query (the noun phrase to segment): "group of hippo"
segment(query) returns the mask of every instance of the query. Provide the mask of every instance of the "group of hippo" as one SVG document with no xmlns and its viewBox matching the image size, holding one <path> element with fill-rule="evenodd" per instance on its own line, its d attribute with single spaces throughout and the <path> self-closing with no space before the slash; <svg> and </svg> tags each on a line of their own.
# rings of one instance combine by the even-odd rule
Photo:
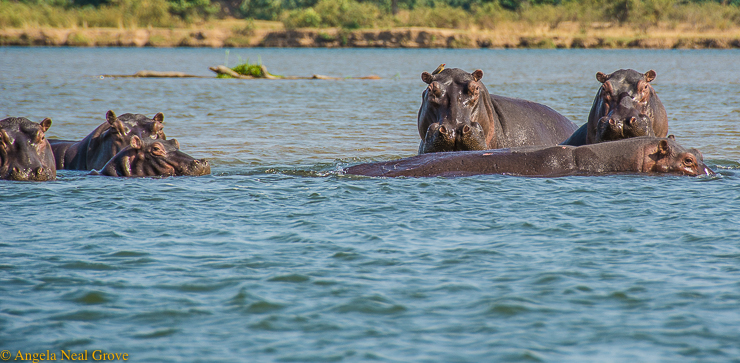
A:
<svg viewBox="0 0 740 363">
<path fill-rule="evenodd" d="M 92 170 L 94 174 L 125 177 L 170 176 L 190 175 L 195 176 L 210 174 L 210 163 L 204 159 L 197 160 L 179 150 L 179 144 L 176 139 L 167 140 L 163 130 L 164 114 L 158 113 L 151 119 L 144 115 L 127 113 L 117 117 L 113 111 L 108 111 L 104 122 L 83 139 L 79 141 L 48 139 L 44 136 L 51 125 L 51 119 L 47 118 L 38 123 L 33 122 L 24 117 L 12 117 L 0 120 L 0 179 L 18 180 L 45 181 L 56 179 L 56 171 L 61 169 L 76 170 Z"/>
<path fill-rule="evenodd" d="M 486 174 L 503 174 L 529 176 L 597 175 L 620 173 L 662 173 L 697 176 L 715 174 L 704 164 L 700 151 L 681 147 L 672 135 L 667 137 L 668 125 L 666 111 L 650 83 L 657 75 L 652 70 L 643 74 L 633 70 L 619 70 L 610 74 L 597 73 L 596 78 L 601 83 L 586 123 L 579 128 L 570 120 L 547 106 L 529 101 L 490 94 L 482 82 L 483 70 L 469 73 L 457 68 L 445 69 L 443 65 L 432 73 L 423 72 L 420 77 L 428 85 L 422 94 L 422 103 L 418 115 L 418 128 L 421 139 L 418 156 L 391 161 L 356 165 L 343 170 L 347 174 L 390 177 L 459 176 Z M 58 169 L 89 170 L 103 175 L 128 177 L 198 175 L 210 174 L 210 165 L 205 159 L 197 160 L 180 151 L 176 139 L 167 140 L 163 130 L 164 114 L 158 113 L 152 118 L 139 114 L 116 115 L 108 110 L 105 121 L 81 141 L 46 139 L 44 134 L 52 124 L 48 118 L 36 123 L 24 118 L 13 117 L 0 120 L 0 179 L 45 181 L 55 179 Z"/>
<path fill-rule="evenodd" d="M 636 173 L 690 175 L 715 175 L 704 163 L 702 155 L 697 149 L 685 149 L 677 143 L 672 135 L 667 137 L 668 125 L 666 111 L 650 83 L 657 75 L 652 69 L 644 74 L 630 69 L 622 69 L 609 74 L 598 72 L 595 77 L 601 83 L 586 123 L 579 128 L 573 122 L 547 106 L 529 101 L 490 94 L 482 82 L 483 71 L 477 70 L 471 73 L 456 68 L 446 69 L 442 65 L 431 74 L 423 72 L 420 77 L 428 85 L 422 94 L 422 104 L 418 114 L 418 129 L 421 139 L 418 156 L 398 160 L 355 165 L 344 170 L 347 174 L 390 177 L 463 176 L 486 174 L 503 174 L 529 176 L 599 175 L 621 173 Z"/>
</svg>

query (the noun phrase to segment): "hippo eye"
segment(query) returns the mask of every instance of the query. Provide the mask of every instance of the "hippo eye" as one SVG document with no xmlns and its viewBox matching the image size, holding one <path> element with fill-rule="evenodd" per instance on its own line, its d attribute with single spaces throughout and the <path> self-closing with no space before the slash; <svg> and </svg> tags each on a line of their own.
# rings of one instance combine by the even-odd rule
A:
<svg viewBox="0 0 740 363">
<path fill-rule="evenodd" d="M 36 144 L 42 143 L 43 142 L 45 138 L 45 134 L 40 130 L 39 130 L 34 133 L 32 142 Z"/>
<path fill-rule="evenodd" d="M 473 83 L 475 82 L 471 82 L 468 84 L 467 91 L 470 95 L 475 95 L 477 94 L 479 89 L 477 84 Z"/>
<path fill-rule="evenodd" d="M 442 94 L 442 90 L 438 82 L 434 81 L 436 82 L 433 82 L 428 86 L 429 90 L 429 96 L 435 97 L 439 98 Z"/>
<path fill-rule="evenodd" d="M 693 166 L 695 163 L 694 159 L 690 156 L 686 156 L 683 161 L 683 163 L 687 166 Z"/>
<path fill-rule="evenodd" d="M 161 144 L 157 143 L 154 143 L 152 146 L 151 150 L 152 154 L 160 156 L 162 156 L 166 154 L 166 152 L 164 148 Z"/>
</svg>

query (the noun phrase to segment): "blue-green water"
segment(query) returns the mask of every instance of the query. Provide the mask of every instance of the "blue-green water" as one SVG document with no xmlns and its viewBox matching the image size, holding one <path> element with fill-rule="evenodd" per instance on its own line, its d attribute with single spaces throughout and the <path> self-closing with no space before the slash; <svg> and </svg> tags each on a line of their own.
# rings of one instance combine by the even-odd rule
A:
<svg viewBox="0 0 740 363">
<path fill-rule="evenodd" d="M 51 137 L 80 139 L 103 121 L 105 112 L 165 113 L 165 132 L 192 156 L 211 160 L 213 175 L 198 178 L 114 179 L 61 170 L 55 183 L 0 182 L 0 349 L 23 353 L 79 351 L 127 352 L 133 362 L 493 362 L 514 361 L 583 362 L 740 362 L 740 148 L 740 51 L 556 50 L 389 50 L 231 49 L 229 62 L 260 57 L 272 73 L 288 75 L 381 76 L 383 80 L 307 81 L 249 81 L 206 79 L 100 79 L 99 74 L 131 74 L 141 69 L 182 71 L 209 76 L 208 66 L 224 63 L 224 49 L 124 49 L 0 48 L 0 116 L 52 117 Z M 669 114 L 670 130 L 682 145 L 701 149 L 708 164 L 722 175 L 716 178 L 626 176 L 545 178 L 495 176 L 388 180 L 342 176 L 337 170 L 356 163 L 412 156 L 417 148 L 416 114 L 424 86 L 418 75 L 440 64 L 485 72 L 483 80 L 491 92 L 546 103 L 580 124 L 585 120 L 598 84 L 593 74 L 624 68 L 658 71 L 654 85 Z"/>
</svg>

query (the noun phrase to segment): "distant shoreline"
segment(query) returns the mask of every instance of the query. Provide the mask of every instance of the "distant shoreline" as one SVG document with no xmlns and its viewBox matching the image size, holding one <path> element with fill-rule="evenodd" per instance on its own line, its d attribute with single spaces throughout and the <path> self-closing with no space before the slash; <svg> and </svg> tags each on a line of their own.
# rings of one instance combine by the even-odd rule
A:
<svg viewBox="0 0 740 363">
<path fill-rule="evenodd" d="M 401 28 L 345 30 L 333 28 L 315 29 L 311 28 L 291 30 L 268 28 L 241 31 L 237 28 L 226 26 L 212 26 L 181 28 L 56 28 L 0 29 L 0 46 L 5 46 L 142 47 L 276 47 L 359 48 L 567 48 L 607 48 L 618 49 L 631 48 L 654 49 L 725 49 L 740 48 L 740 29 L 719 30 L 702 32 L 688 29 L 684 27 L 658 28 L 642 32 L 626 27 L 614 27 L 596 24 L 585 30 L 576 24 L 563 23 L 554 29 L 546 26 L 536 27 L 517 24 L 491 30 L 466 30 L 408 27 Z"/>
</svg>

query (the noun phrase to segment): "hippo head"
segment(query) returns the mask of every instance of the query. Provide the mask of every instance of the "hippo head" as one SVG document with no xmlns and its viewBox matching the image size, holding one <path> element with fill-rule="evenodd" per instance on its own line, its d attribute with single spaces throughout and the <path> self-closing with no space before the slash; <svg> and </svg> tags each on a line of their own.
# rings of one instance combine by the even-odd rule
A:
<svg viewBox="0 0 740 363">
<path fill-rule="evenodd" d="M 51 147 L 45 137 L 45 133 L 51 125 L 51 119 L 46 118 L 38 124 L 25 118 L 10 117 L 0 121 L 0 179 L 27 181 L 46 181 L 56 179 L 56 169 L 54 156 Z"/>
<path fill-rule="evenodd" d="M 119 152 L 108 162 L 102 170 L 102 175 L 115 176 L 138 177 L 171 176 L 198 176 L 210 174 L 210 163 L 204 159 L 197 160 L 179 150 L 179 142 L 175 139 L 168 140 L 156 139 L 144 140 L 135 135 L 131 137 L 130 145 Z"/>
<path fill-rule="evenodd" d="M 596 77 L 598 81 L 602 84 L 600 95 L 605 105 L 604 113 L 598 116 L 603 116 L 619 104 L 622 98 L 627 97 L 633 101 L 636 108 L 645 107 L 654 93 L 654 91 L 649 83 L 656 78 L 656 73 L 653 69 L 643 74 L 631 69 L 626 70 L 622 69 L 607 75 L 601 72 L 597 72 Z"/>
<path fill-rule="evenodd" d="M 644 112 L 640 112 L 635 106 L 634 101 L 628 97 L 624 97 L 616 106 L 610 110 L 608 114 L 599 119 L 597 127 L 596 142 L 613 141 L 632 137 L 645 136 L 655 136 L 649 118 Z"/>
<path fill-rule="evenodd" d="M 667 138 L 661 138 L 654 142 L 647 145 L 644 151 L 645 158 L 643 162 L 643 171 L 648 172 L 678 174 L 692 176 L 705 175 L 715 175 L 715 173 L 704 164 L 702 155 L 697 149 L 685 149 L 676 142 L 674 137 L 671 135 Z"/>
<path fill-rule="evenodd" d="M 607 140 L 601 138 L 597 135 L 599 131 L 598 124 L 602 118 L 609 116 L 617 108 L 621 106 L 627 106 L 626 111 L 631 107 L 635 109 L 641 117 L 636 117 L 637 121 L 647 121 L 652 133 L 646 134 L 642 131 L 636 130 L 635 135 L 653 135 L 657 137 L 666 137 L 668 129 L 668 122 L 665 109 L 654 90 L 650 84 L 656 77 L 655 71 L 651 70 L 643 74 L 631 69 L 622 69 L 607 75 L 601 72 L 596 73 L 597 80 L 601 83 L 590 112 L 587 124 L 587 130 L 585 140 L 585 145 Z M 625 99 L 631 102 L 631 106 L 624 104 Z M 632 137 L 625 133 L 622 137 Z"/>
<path fill-rule="evenodd" d="M 493 119 L 489 93 L 481 81 L 483 74 L 483 70 L 476 70 L 472 74 L 456 68 L 448 68 L 434 74 L 423 72 L 420 77 L 428 85 L 422 94 L 422 104 L 418 114 L 418 127 L 422 142 L 419 153 L 432 152 L 468 150 L 481 150 L 489 148 L 489 143 L 493 135 L 489 127 Z"/>
<path fill-rule="evenodd" d="M 140 114 L 134 114 L 128 113 L 120 115 L 118 118 L 129 130 L 128 134 L 132 136 L 136 135 L 143 139 L 147 138 L 154 139 L 159 139 L 166 140 L 166 136 L 163 131 L 164 113 L 159 112 L 151 119 L 144 115 Z"/>
<path fill-rule="evenodd" d="M 129 144 L 132 136 L 137 136 L 142 139 L 160 139 L 167 140 L 163 130 L 164 114 L 158 113 L 151 119 L 139 114 L 124 114 L 119 117 L 110 109 L 106 114 L 106 123 L 100 126 L 94 133 L 93 137 L 88 145 L 87 156 L 87 162 L 88 168 L 95 169 L 100 169 L 117 153 Z"/>
</svg>

